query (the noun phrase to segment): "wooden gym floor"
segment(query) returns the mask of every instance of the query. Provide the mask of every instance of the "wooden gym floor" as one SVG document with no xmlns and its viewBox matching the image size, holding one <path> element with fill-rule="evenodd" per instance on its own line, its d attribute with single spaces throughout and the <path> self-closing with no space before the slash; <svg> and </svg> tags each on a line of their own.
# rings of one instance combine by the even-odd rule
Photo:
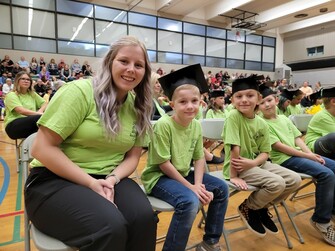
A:
<svg viewBox="0 0 335 251">
<path fill-rule="evenodd" d="M 8 138 L 4 130 L 4 126 L 3 121 L 0 121 L 0 160 L 1 164 L 0 177 L 0 251 L 24 251 L 23 207 L 22 183 L 22 174 L 16 172 L 16 165 L 15 142 Z M 314 229 L 309 223 L 309 219 L 312 214 L 312 210 L 295 217 L 295 221 L 299 228 L 305 240 L 305 244 L 300 243 L 294 230 L 281 206 L 279 209 L 290 239 L 293 245 L 293 250 L 300 251 L 308 251 L 323 250 L 321 251 L 335 250 L 335 248 L 325 243 Z M 257 237 L 248 230 L 244 230 L 229 235 L 229 238 L 232 250 L 241 251 L 247 250 L 250 251 L 270 251 L 288 250 L 286 242 L 282 231 L 276 235 L 267 235 L 263 238 Z M 288 200 L 287 203 L 291 211 L 298 211 L 313 206 L 314 200 L 314 195 L 306 198 L 292 202 Z M 229 202 L 227 216 L 236 214 L 236 209 L 248 194 L 245 192 L 241 192 L 231 198 Z M 197 227 L 200 217 L 199 213 L 191 232 L 189 240 L 189 245 L 195 244 L 201 241 L 204 230 Z M 158 236 L 162 236 L 166 232 L 170 222 L 172 213 L 163 213 L 159 215 L 160 220 L 158 224 Z M 242 221 L 238 219 L 225 223 L 227 229 L 243 225 Z M 139 166 L 139 173 L 143 169 L 146 159 L 146 154 L 141 159 Z M 224 238 L 222 237 L 220 241 L 224 251 L 226 249 Z M 157 243 L 156 250 L 162 250 L 162 243 Z M 314 186 L 309 186 L 305 191 L 310 191 L 314 190 Z M 219 155 L 220 148 L 214 152 Z M 211 165 L 210 168 L 215 171 L 215 166 Z M 33 244 L 31 250 L 36 250 Z"/>
</svg>

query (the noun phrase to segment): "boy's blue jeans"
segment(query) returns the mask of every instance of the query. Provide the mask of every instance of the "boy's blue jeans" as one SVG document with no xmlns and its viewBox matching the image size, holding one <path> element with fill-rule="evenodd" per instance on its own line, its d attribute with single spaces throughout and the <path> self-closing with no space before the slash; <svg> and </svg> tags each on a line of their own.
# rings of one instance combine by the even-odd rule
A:
<svg viewBox="0 0 335 251">
<path fill-rule="evenodd" d="M 333 213 L 335 215 L 335 175 L 335 161 L 325 157 L 322 158 L 325 160 L 325 166 L 319 163 L 306 158 L 296 157 L 292 157 L 281 164 L 281 165 L 291 170 L 298 172 L 307 174 L 311 176 L 316 179 L 315 206 L 315 210 L 313 215 L 312 220 L 319 223 L 329 223 Z"/>
<path fill-rule="evenodd" d="M 196 194 L 179 182 L 166 176 L 162 176 L 152 190 L 151 195 L 163 200 L 174 206 L 175 210 L 173 217 L 170 224 L 164 245 L 163 251 L 181 251 L 185 250 L 190 232 L 195 218 L 200 206 L 200 202 Z M 214 196 L 213 200 L 209 205 L 206 219 L 204 241 L 210 244 L 214 244 L 218 242 L 223 230 L 223 224 L 228 202 L 229 190 L 226 182 L 210 175 L 205 173 L 203 179 L 203 183 L 208 191 L 213 192 Z M 190 183 L 194 184 L 194 173 L 192 170 L 186 178 Z"/>
</svg>

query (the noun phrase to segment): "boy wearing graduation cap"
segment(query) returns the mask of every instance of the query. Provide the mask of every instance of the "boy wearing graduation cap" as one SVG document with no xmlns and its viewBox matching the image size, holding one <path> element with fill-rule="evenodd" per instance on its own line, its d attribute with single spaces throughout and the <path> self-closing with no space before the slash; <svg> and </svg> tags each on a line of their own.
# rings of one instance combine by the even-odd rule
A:
<svg viewBox="0 0 335 251">
<path fill-rule="evenodd" d="M 335 103 L 335 86 L 331 86 L 329 87 L 325 87 L 321 89 L 320 94 L 323 101 L 324 109 L 314 115 L 309 123 L 306 135 L 305 141 L 309 148 L 314 152 L 323 156 L 333 159 L 335 159 Z"/>
<path fill-rule="evenodd" d="M 164 115 L 155 123 L 153 136 L 149 145 L 148 162 L 141 176 L 143 184 L 147 193 L 169 203 L 176 209 L 171 221 L 163 248 L 164 251 L 180 251 L 185 250 L 192 225 L 201 204 L 209 206 L 206 221 L 204 240 L 197 246 L 196 251 L 221 251 L 219 240 L 223 230 L 223 223 L 228 201 L 228 186 L 224 181 L 204 173 L 205 163 L 201 125 L 195 118 L 198 112 L 200 103 L 200 94 L 209 91 L 200 64 L 189 66 L 159 78 L 162 88 L 170 100 L 170 104 L 174 111 L 173 116 Z M 194 172 L 190 167 L 190 161 L 194 159 Z"/>
<path fill-rule="evenodd" d="M 267 89 L 261 90 L 262 98 L 259 108 L 263 115 L 263 117 L 269 126 L 270 130 L 270 140 L 272 149 L 270 155 L 272 162 L 299 173 L 304 173 L 312 176 L 316 181 L 315 206 L 314 212 L 310 220 L 311 224 L 321 235 L 328 244 L 335 245 L 335 231 L 331 223 L 332 218 L 335 213 L 335 197 L 334 188 L 335 180 L 334 176 L 335 166 L 335 161 L 312 152 L 307 146 L 301 138 L 301 133 L 294 125 L 289 118 L 283 115 L 276 115 L 276 99 Z M 290 177 L 294 177 L 292 173 Z"/>
<path fill-rule="evenodd" d="M 230 111 L 229 115 L 225 121 L 223 136 L 225 144 L 225 159 L 223 171 L 225 179 L 228 179 L 241 190 L 247 190 L 247 184 L 257 187 L 260 190 L 252 192 L 248 198 L 238 207 L 238 211 L 242 219 L 250 230 L 257 235 L 263 237 L 268 232 L 274 234 L 278 233 L 278 229 L 272 220 L 269 213 L 268 208 L 271 204 L 280 202 L 284 199 L 295 189 L 300 185 L 300 177 L 278 165 L 267 161 L 271 150 L 269 128 L 265 121 L 259 116 L 255 114 L 255 109 L 261 100 L 258 83 L 254 78 L 236 79 L 232 85 L 232 102 L 235 108 Z"/>
</svg>

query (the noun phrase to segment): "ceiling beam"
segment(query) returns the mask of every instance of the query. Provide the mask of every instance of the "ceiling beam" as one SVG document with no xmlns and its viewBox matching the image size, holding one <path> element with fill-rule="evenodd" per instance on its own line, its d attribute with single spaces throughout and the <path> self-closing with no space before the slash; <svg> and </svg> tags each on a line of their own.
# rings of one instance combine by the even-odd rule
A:
<svg viewBox="0 0 335 251">
<path fill-rule="evenodd" d="M 228 12 L 235 8 L 240 8 L 244 9 L 240 6 L 255 0 L 222 0 L 224 1 L 219 1 L 206 7 L 205 10 L 205 16 L 207 20 L 209 20 L 218 16 L 221 14 L 227 13 Z"/>
</svg>

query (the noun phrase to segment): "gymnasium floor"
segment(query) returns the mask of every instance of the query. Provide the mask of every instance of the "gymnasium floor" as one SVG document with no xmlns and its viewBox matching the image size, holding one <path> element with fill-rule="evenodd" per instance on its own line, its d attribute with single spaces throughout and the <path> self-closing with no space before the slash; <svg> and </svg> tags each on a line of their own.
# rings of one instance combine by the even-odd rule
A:
<svg viewBox="0 0 335 251">
<path fill-rule="evenodd" d="M 20 251 L 24 250 L 23 207 L 22 184 L 22 174 L 16 172 L 16 164 L 15 145 L 13 140 L 9 139 L 4 131 L 4 126 L 3 121 L 0 121 L 0 251 Z M 279 210 L 287 230 L 290 239 L 293 245 L 293 250 L 300 251 L 308 251 L 323 250 L 321 251 L 335 250 L 335 248 L 324 243 L 316 231 L 309 225 L 309 219 L 313 211 L 309 211 L 294 218 L 305 240 L 305 244 L 301 244 L 290 223 L 287 216 L 284 212 L 281 206 Z M 286 242 L 282 231 L 276 235 L 268 235 L 263 238 L 257 237 L 248 230 L 245 230 L 229 235 L 229 240 L 233 251 L 242 251 L 246 250 L 251 251 L 270 251 L 288 250 Z M 286 201 L 291 211 L 298 211 L 312 206 L 315 198 L 311 196 L 294 202 Z M 245 192 L 241 192 L 230 198 L 227 216 L 236 214 L 236 207 L 249 195 Z M 167 230 L 171 217 L 172 213 L 161 213 L 159 216 L 160 220 L 158 227 L 158 236 L 163 235 Z M 200 217 L 199 213 L 194 225 L 189 240 L 190 245 L 195 244 L 201 241 L 203 230 L 197 227 Z M 243 225 L 242 221 L 238 219 L 225 223 L 227 229 Z M 139 166 L 139 172 L 143 169 L 147 157 L 144 155 L 141 160 Z M 226 250 L 224 238 L 221 238 L 220 242 L 224 250 Z M 156 250 L 158 251 L 162 249 L 162 243 L 158 243 Z M 306 191 L 312 191 L 315 187 L 309 186 Z M 211 170 L 215 170 L 216 166 L 211 166 Z M 32 251 L 36 249 L 32 244 Z M 218 148 L 216 155 L 220 150 Z M 272 212 L 273 216 L 276 213 Z"/>
</svg>

